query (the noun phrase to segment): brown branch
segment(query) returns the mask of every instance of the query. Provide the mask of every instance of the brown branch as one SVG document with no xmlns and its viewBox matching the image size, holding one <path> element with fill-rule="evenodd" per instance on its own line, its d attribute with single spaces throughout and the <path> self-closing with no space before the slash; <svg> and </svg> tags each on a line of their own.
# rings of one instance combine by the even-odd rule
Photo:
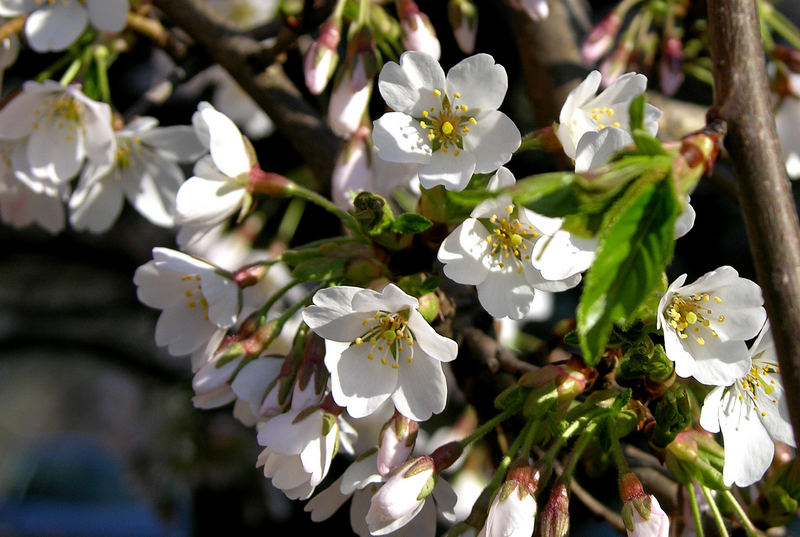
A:
<svg viewBox="0 0 800 537">
<path fill-rule="evenodd" d="M 790 186 L 786 177 L 769 100 L 769 92 L 755 0 L 708 0 L 708 17 L 715 92 L 713 109 L 709 112 L 709 119 L 719 118 L 727 122 L 728 131 L 724 141 L 733 162 L 740 193 L 739 199 L 759 281 L 764 293 L 766 307 L 772 326 L 784 384 L 789 388 L 800 385 L 800 228 Z M 796 440 L 800 438 L 800 391 L 788 388 L 786 392 Z"/>
<path fill-rule="evenodd" d="M 259 42 L 231 27 L 201 0 L 154 0 L 154 4 L 175 24 L 180 27 L 202 47 L 216 63 L 225 68 L 270 117 L 278 129 L 290 142 L 296 151 L 314 171 L 317 178 L 322 184 L 328 184 L 333 165 L 341 143 L 316 111 L 303 97 L 299 90 L 284 73 L 280 65 L 274 64 L 265 69 L 265 49 Z"/>
</svg>

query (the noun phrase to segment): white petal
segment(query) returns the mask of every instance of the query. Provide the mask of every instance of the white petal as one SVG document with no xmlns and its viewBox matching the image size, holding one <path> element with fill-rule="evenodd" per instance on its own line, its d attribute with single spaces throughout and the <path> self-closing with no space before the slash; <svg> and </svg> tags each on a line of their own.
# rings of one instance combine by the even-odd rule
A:
<svg viewBox="0 0 800 537">
<path fill-rule="evenodd" d="M 724 441 L 725 451 L 725 459 L 723 471 L 723 480 L 728 487 L 733 483 L 739 486 L 748 486 L 762 478 L 771 463 L 774 452 L 774 444 L 755 411 L 743 402 L 738 400 L 733 391 L 728 391 L 720 408 L 719 419 Z"/>
<path fill-rule="evenodd" d="M 408 325 L 413 333 L 415 344 L 433 359 L 444 362 L 448 362 L 453 360 L 457 357 L 458 348 L 457 344 L 452 340 L 437 333 L 427 322 L 417 310 L 411 310 Z"/>
<path fill-rule="evenodd" d="M 336 310 L 332 310 L 315 306 L 309 306 L 303 312 L 303 317 L 305 321 L 312 329 L 316 333 L 327 340 L 348 343 L 352 342 L 358 337 L 364 334 L 367 328 L 361 323 L 368 318 L 362 312 L 350 313 L 343 316 L 337 314 Z"/>
<path fill-rule="evenodd" d="M 155 308 L 163 309 L 179 302 L 180 296 L 175 292 L 176 280 L 172 272 L 167 270 L 156 267 L 155 262 L 152 260 L 137 268 L 134 275 L 133 281 L 137 288 L 137 294 L 138 300 L 148 306 Z"/>
<path fill-rule="evenodd" d="M 585 105 L 590 99 L 594 97 L 600 85 L 602 78 L 601 72 L 594 70 L 577 87 L 570 92 L 564 104 L 560 113 L 559 123 L 562 125 L 568 124 L 576 109 Z"/>
<path fill-rule="evenodd" d="M 442 242 L 437 255 L 440 262 L 444 264 L 443 271 L 445 276 L 458 283 L 469 285 L 476 285 L 482 283 L 489 272 L 483 264 L 483 257 L 489 254 L 490 247 L 486 240 L 489 234 L 485 227 L 476 218 L 468 218 L 449 235 Z"/>
<path fill-rule="evenodd" d="M 399 112 L 390 112 L 385 114 L 373 123 L 373 129 L 372 138 L 377 150 L 376 154 L 380 158 L 390 162 L 423 164 L 429 161 L 431 157 L 431 147 L 427 140 L 423 138 L 419 124 L 410 116 Z"/>
<path fill-rule="evenodd" d="M 246 364 L 238 373 L 231 384 L 231 388 L 236 395 L 238 399 L 243 400 L 249 403 L 255 415 L 258 413 L 258 408 L 261 404 L 267 388 L 272 381 L 276 379 L 280 371 L 283 362 L 280 358 L 261 357 Z"/>
<path fill-rule="evenodd" d="M 361 489 L 372 483 L 380 483 L 384 478 L 378 473 L 377 466 L 378 453 L 376 452 L 353 463 L 346 469 L 342 476 L 342 481 L 340 487 L 340 491 L 345 494 L 349 495 L 358 489 Z"/>
<path fill-rule="evenodd" d="M 75 230 L 87 230 L 93 233 L 99 233 L 110 228 L 116 220 L 121 212 L 123 204 L 123 192 L 120 184 L 112 180 L 103 180 L 91 182 L 84 181 L 82 176 L 81 180 L 83 184 L 79 186 L 73 194 L 69 203 L 70 209 L 70 222 Z"/>
<path fill-rule="evenodd" d="M 207 105 L 199 107 L 197 113 L 208 129 L 209 137 L 209 149 L 215 166 L 226 176 L 234 178 L 249 172 L 252 164 L 242 136 L 235 124 L 228 118 L 206 103 L 200 103 Z"/>
<path fill-rule="evenodd" d="M 447 397 L 446 381 L 439 361 L 435 360 L 422 351 L 418 349 L 411 363 L 404 362 L 399 365 L 399 377 L 397 387 L 392 398 L 398 411 L 405 416 L 416 421 L 424 421 L 430 418 L 432 414 L 439 413 L 444 409 Z"/>
<path fill-rule="evenodd" d="M 496 318 L 507 317 L 517 320 L 521 319 L 527 313 L 534 298 L 534 290 L 522 274 L 518 274 L 512 264 L 507 264 L 504 268 L 490 273 L 486 280 L 477 286 L 478 297 L 482 307 L 491 315 Z"/>
<path fill-rule="evenodd" d="M 423 52 L 407 51 L 401 55 L 399 64 L 392 62 L 385 64 L 379 76 L 379 91 L 389 107 L 395 111 L 413 115 L 421 115 L 422 110 L 433 107 L 438 109 L 441 105 L 438 98 L 433 95 L 433 90 L 445 91 L 446 81 L 444 73 L 438 62 L 431 56 Z"/>
<path fill-rule="evenodd" d="M 23 91 L 7 103 L 4 107 L 0 108 L 0 139 L 5 140 L 14 140 L 22 138 L 30 134 L 33 129 L 34 121 L 36 117 L 35 110 L 42 106 L 46 96 L 40 93 L 32 93 L 28 91 Z M 34 82 L 25 85 L 26 90 L 34 86 L 31 84 L 37 84 Z"/>
<path fill-rule="evenodd" d="M 211 226 L 220 222 L 238 210 L 246 193 L 245 189 L 232 182 L 216 180 L 212 178 L 194 176 L 181 185 L 176 198 L 177 222 L 184 223 L 195 221 L 201 221 L 206 225 Z"/>
<path fill-rule="evenodd" d="M 470 152 L 462 152 L 456 157 L 453 152 L 444 153 L 440 150 L 431 154 L 428 162 L 421 165 L 418 172 L 421 185 L 425 188 L 432 188 L 438 185 L 443 185 L 446 189 L 454 191 L 461 191 L 467 186 L 475 170 L 475 156 Z"/>
<path fill-rule="evenodd" d="M 501 166 L 488 182 L 487 186 L 487 190 L 491 192 L 495 192 L 499 190 L 513 186 L 517 182 L 512 172 L 506 168 Z"/>
<path fill-rule="evenodd" d="M 86 26 L 88 18 L 85 9 L 78 1 L 70 1 L 66 2 L 57 2 L 38 9 L 29 15 L 26 21 L 25 28 L 26 37 L 29 45 L 37 52 L 58 51 L 65 49 L 77 39 Z"/>
<path fill-rule="evenodd" d="M 312 513 L 310 516 L 313 522 L 319 522 L 329 518 L 349 499 L 350 495 L 340 493 L 339 486 L 342 481 L 343 475 L 336 480 L 330 486 L 313 497 L 304 507 L 304 511 Z"/>
<path fill-rule="evenodd" d="M 706 430 L 712 433 L 720 432 L 719 421 L 721 401 L 726 389 L 726 386 L 718 386 L 708 393 L 704 400 L 700 418 L 700 425 Z"/>
<path fill-rule="evenodd" d="M 618 78 L 607 88 L 597 96 L 594 100 L 587 103 L 586 107 L 593 108 L 595 104 L 606 106 L 618 103 L 624 103 L 629 105 L 632 100 L 646 90 L 647 86 L 647 79 L 645 75 L 630 72 L 624 74 Z"/>
<path fill-rule="evenodd" d="M 521 143 L 521 136 L 519 130 L 510 118 L 501 112 L 492 110 L 481 114 L 478 120 L 478 124 L 473 127 L 471 133 L 464 137 L 464 145 L 475 158 L 475 173 L 487 173 L 495 170 L 510 160 L 513 154 L 519 147 Z"/>
<path fill-rule="evenodd" d="M 352 345 L 338 355 L 329 351 L 330 344 L 326 340 L 326 348 L 325 365 L 331 373 L 331 387 L 334 399 L 339 406 L 344 406 L 353 417 L 358 418 L 366 416 L 375 411 L 394 391 L 397 385 L 398 375 L 396 370 L 387 365 L 383 365 L 379 359 L 368 360 L 367 356 L 368 350 L 365 345 L 361 346 Z"/>
<path fill-rule="evenodd" d="M 542 237 L 535 243 L 532 255 L 533 261 L 533 266 L 539 270 L 544 278 L 548 280 L 563 280 L 587 270 L 594 260 L 596 241 L 589 239 L 582 239 L 571 236 L 567 231 L 558 231 L 551 237 Z"/>
<path fill-rule="evenodd" d="M 175 204 L 177 193 L 185 178 L 179 166 L 165 159 L 159 154 L 142 148 L 141 153 L 131 154 L 130 166 L 122 170 L 122 186 L 129 201 L 136 209 L 140 213 L 152 223 L 164 227 L 170 227 L 174 224 Z"/>
<path fill-rule="evenodd" d="M 418 303 L 417 299 L 407 294 L 394 284 L 387 284 L 380 293 L 374 291 L 369 289 L 365 289 L 355 295 L 352 301 L 352 306 L 355 311 L 362 312 L 367 312 L 384 311 L 395 312 L 410 308 L 414 309 L 418 307 Z"/>
<path fill-rule="evenodd" d="M 494 58 L 487 54 L 476 54 L 463 60 L 451 68 L 447 75 L 447 86 L 449 95 L 452 96 L 453 92 L 458 92 L 462 95 L 455 104 L 465 104 L 470 108 L 482 111 L 497 110 L 503 102 L 508 86 L 508 79 L 505 69 L 500 65 L 495 63 Z"/>
<path fill-rule="evenodd" d="M 217 390 L 222 387 L 227 386 L 240 364 L 242 359 L 233 360 L 221 365 L 216 360 L 208 363 L 199 369 L 192 379 L 192 386 L 196 394 L 206 394 Z"/>
<path fill-rule="evenodd" d="M 111 32 L 118 32 L 124 28 L 126 24 L 126 15 L 129 8 L 129 0 L 86 0 L 86 5 L 90 21 L 95 28 Z"/>
<path fill-rule="evenodd" d="M 613 127 L 609 127 L 602 130 L 594 132 L 588 132 L 583 135 L 578 142 L 576 150 L 575 163 L 575 169 L 576 173 L 582 173 L 590 170 L 607 162 L 610 156 L 627 146 L 633 143 L 633 138 L 628 132 L 622 129 Z"/>
<path fill-rule="evenodd" d="M 158 346 L 167 346 L 170 354 L 177 356 L 189 354 L 207 342 L 216 331 L 216 327 L 204 319 L 204 314 L 200 308 L 192 309 L 182 305 L 165 309 L 160 316 L 156 325 L 155 339 Z"/>
<path fill-rule="evenodd" d="M 33 175 L 42 178 L 47 178 L 57 183 L 63 183 L 72 179 L 78 172 L 85 156 L 85 151 L 81 131 L 77 129 L 71 130 L 65 121 L 42 121 L 41 128 L 33 131 L 28 139 L 27 150 L 27 156 Z"/>
<path fill-rule="evenodd" d="M 164 158 L 181 162 L 190 162 L 196 160 L 206 152 L 206 148 L 201 144 L 193 128 L 188 126 L 170 126 L 158 128 L 144 132 L 139 135 L 144 144 L 151 146 L 161 154 Z"/>
<path fill-rule="evenodd" d="M 691 205 L 689 196 L 687 196 L 685 209 L 679 214 L 676 220 L 675 225 L 674 237 L 677 239 L 683 236 L 691 230 L 694 224 L 696 216 L 696 212 Z"/>
<path fill-rule="evenodd" d="M 258 431 L 258 441 L 260 445 L 268 446 L 276 453 L 284 455 L 299 455 L 309 442 L 321 436 L 323 411 L 317 410 L 299 421 L 295 421 L 299 414 L 299 409 L 278 415 L 261 425 Z"/>
</svg>

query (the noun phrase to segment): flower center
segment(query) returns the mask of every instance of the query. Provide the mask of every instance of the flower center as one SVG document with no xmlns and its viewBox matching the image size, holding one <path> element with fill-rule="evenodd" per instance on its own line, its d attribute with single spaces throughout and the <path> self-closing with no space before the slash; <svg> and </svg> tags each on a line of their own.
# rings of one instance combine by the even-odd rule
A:
<svg viewBox="0 0 800 537">
<path fill-rule="evenodd" d="M 590 117 L 593 119 L 599 130 L 602 130 L 609 126 L 620 128 L 620 123 L 616 121 L 611 121 L 615 113 L 614 108 L 605 107 L 601 108 L 595 108 L 590 110 Z"/>
<path fill-rule="evenodd" d="M 415 119 L 423 129 L 428 131 L 427 137 L 431 144 L 433 152 L 439 150 L 445 153 L 449 152 L 453 147 L 453 155 L 458 156 L 463 149 L 463 139 L 470 131 L 470 125 L 474 126 L 478 123 L 475 118 L 467 113 L 470 108 L 465 104 L 459 104 L 455 102 L 461 99 L 461 94 L 455 91 L 452 103 L 448 96 L 438 89 L 433 91 L 434 96 L 441 99 L 441 107 L 438 113 L 434 107 L 424 110 L 421 117 Z"/>
<path fill-rule="evenodd" d="M 43 101 L 44 108 L 37 108 L 34 113 L 35 117 L 32 129 L 37 130 L 43 126 L 39 123 L 43 119 L 48 121 L 47 127 L 55 127 L 60 130 L 66 130 L 65 139 L 71 141 L 77 128 L 81 128 L 85 122 L 84 112 L 85 108 L 83 104 L 77 101 L 71 96 L 66 94 L 62 94 L 55 99 L 48 98 Z M 49 123 L 55 121 L 55 124 Z"/>
<path fill-rule="evenodd" d="M 528 243 L 531 238 L 537 238 L 539 234 L 533 225 L 525 225 L 517 218 L 512 218 L 515 208 L 510 204 L 505 207 L 506 215 L 500 216 L 493 214 L 489 220 L 487 228 L 490 232 L 487 241 L 491 247 L 490 257 L 496 261 L 501 269 L 505 267 L 505 263 L 511 262 L 517 264 L 516 272 L 520 274 L 523 270 L 521 260 L 531 260 L 528 250 Z"/>
<path fill-rule="evenodd" d="M 771 395 L 775 390 L 776 381 L 771 377 L 780 373 L 779 367 L 777 363 L 754 359 L 748 374 L 744 378 L 737 380 L 736 385 L 739 393 L 738 398 L 740 402 L 746 397 L 751 401 L 754 411 L 759 412 L 762 417 L 766 417 L 767 413 L 763 408 L 759 409 L 759 402 L 771 403 L 776 406 L 779 402 Z"/>
<path fill-rule="evenodd" d="M 199 306 L 203 311 L 205 320 L 209 322 L 208 309 L 208 305 L 207 301 L 203 295 L 201 290 L 202 288 L 200 283 L 201 279 L 201 275 L 184 275 L 180 278 L 185 286 L 184 294 L 188 308 L 193 309 L 197 308 Z"/>
<path fill-rule="evenodd" d="M 369 326 L 366 332 L 355 339 L 354 344 L 358 346 L 369 344 L 371 348 L 367 355 L 368 360 L 379 359 L 382 365 L 388 365 L 390 361 L 393 369 L 399 369 L 399 362 L 405 353 L 407 363 L 412 363 L 414 353 L 413 349 L 414 337 L 407 325 L 409 310 L 403 310 L 395 313 L 381 312 L 376 312 L 371 319 L 366 319 L 361 323 L 365 327 Z"/>
<path fill-rule="evenodd" d="M 693 334 L 697 342 L 701 345 L 705 345 L 705 339 L 699 335 L 701 327 L 708 328 L 712 337 L 717 339 L 718 335 L 710 326 L 712 320 L 717 323 L 722 323 L 726 320 L 723 314 L 714 319 L 711 307 L 711 298 L 708 293 L 698 293 L 687 297 L 676 294 L 667 308 L 666 312 L 670 325 L 677 331 L 680 338 L 685 339 L 689 337 L 687 331 Z M 720 297 L 714 296 L 712 300 L 718 304 L 723 301 Z"/>
</svg>

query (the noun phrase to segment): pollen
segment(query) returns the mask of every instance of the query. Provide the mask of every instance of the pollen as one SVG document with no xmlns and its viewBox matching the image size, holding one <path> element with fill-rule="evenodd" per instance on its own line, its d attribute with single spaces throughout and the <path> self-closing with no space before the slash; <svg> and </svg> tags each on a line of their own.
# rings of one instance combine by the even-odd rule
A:
<svg viewBox="0 0 800 537">
<path fill-rule="evenodd" d="M 441 130 L 444 134 L 449 136 L 453 131 L 454 127 L 452 123 L 448 121 L 446 121 L 441 125 Z"/>
</svg>

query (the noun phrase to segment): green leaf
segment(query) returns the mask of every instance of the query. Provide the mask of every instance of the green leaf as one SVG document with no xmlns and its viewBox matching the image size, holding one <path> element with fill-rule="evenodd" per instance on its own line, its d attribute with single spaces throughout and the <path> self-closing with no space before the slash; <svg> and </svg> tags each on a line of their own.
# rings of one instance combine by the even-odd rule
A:
<svg viewBox="0 0 800 537">
<path fill-rule="evenodd" d="M 426 277 L 422 274 L 415 274 L 411 275 L 405 276 L 397 282 L 397 286 L 405 292 L 410 295 L 418 298 L 423 296 L 436 290 L 440 282 L 440 278 L 437 276 Z"/>
<path fill-rule="evenodd" d="M 643 130 L 635 130 L 633 133 L 633 137 L 637 147 L 637 153 L 640 154 L 657 156 L 658 155 L 667 155 L 668 153 L 664 148 L 660 141 Z"/>
<path fill-rule="evenodd" d="M 630 128 L 632 132 L 638 129 L 644 129 L 644 119 L 646 99 L 646 94 L 643 93 L 632 100 L 629 110 Z"/>
<path fill-rule="evenodd" d="M 413 213 L 406 213 L 399 216 L 392 224 L 390 229 L 395 232 L 403 234 L 414 234 L 424 231 L 432 226 L 432 222 L 423 216 Z"/>
<path fill-rule="evenodd" d="M 672 255 L 674 244 L 674 223 L 680 208 L 669 177 L 653 182 L 651 177 L 645 176 L 629 189 L 612 207 L 600 237 L 596 259 L 586 276 L 580 303 L 577 312 L 578 329 L 585 360 L 591 367 L 598 362 L 605 349 L 613 323 L 624 323 L 638 307 L 660 283 L 661 274 Z"/>
</svg>

